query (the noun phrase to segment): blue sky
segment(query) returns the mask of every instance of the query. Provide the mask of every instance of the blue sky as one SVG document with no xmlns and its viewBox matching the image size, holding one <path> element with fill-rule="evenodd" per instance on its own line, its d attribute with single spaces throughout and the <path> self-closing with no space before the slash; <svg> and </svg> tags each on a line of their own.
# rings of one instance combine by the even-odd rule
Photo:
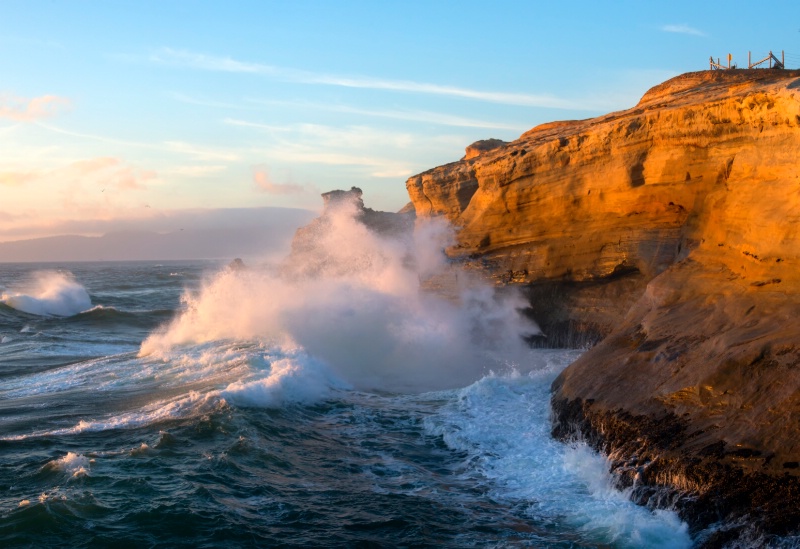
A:
<svg viewBox="0 0 800 549">
<path fill-rule="evenodd" d="M 749 3 L 649 2 L 428 2 L 419 1 L 165 2 L 1 1 L 0 8 L 0 241 L 68 232 L 94 234 L 137 221 L 146 226 L 153 220 L 196 210 L 265 206 L 319 209 L 321 192 L 356 185 L 364 189 L 367 206 L 396 211 L 408 201 L 404 181 L 413 174 L 461 158 L 465 145 L 491 136 L 511 141 L 536 124 L 559 119 L 585 118 L 633 106 L 648 88 L 682 72 L 707 69 L 709 56 L 724 58 L 730 52 L 741 67 L 750 49 L 755 57 L 785 50 L 789 67 L 800 67 L 800 8 L 796 2 L 779 3 L 760 13 Z"/>
</svg>

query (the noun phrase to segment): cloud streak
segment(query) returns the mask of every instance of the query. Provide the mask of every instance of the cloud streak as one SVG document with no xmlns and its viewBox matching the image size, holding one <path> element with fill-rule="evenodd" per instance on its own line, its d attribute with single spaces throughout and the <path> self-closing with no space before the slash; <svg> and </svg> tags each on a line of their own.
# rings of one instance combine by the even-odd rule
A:
<svg viewBox="0 0 800 549">
<path fill-rule="evenodd" d="M 196 160 L 207 161 L 235 161 L 239 159 L 240 155 L 227 149 L 207 147 L 181 141 L 166 141 L 159 143 L 150 143 L 122 140 L 105 136 L 72 131 L 40 122 L 36 122 L 37 126 L 55 133 L 115 145 L 138 148 L 162 152 L 167 151 L 190 157 Z"/>
<path fill-rule="evenodd" d="M 56 115 L 69 107 L 70 103 L 66 98 L 53 95 L 46 95 L 29 99 L 7 96 L 0 96 L 0 118 L 12 120 L 18 122 L 33 122 L 45 118 L 51 117 Z"/>
<path fill-rule="evenodd" d="M 346 105 L 334 105 L 298 102 L 278 101 L 255 99 L 248 99 L 249 102 L 259 105 L 269 105 L 286 106 L 365 116 L 370 117 L 394 119 L 403 121 L 422 122 L 439 125 L 455 127 L 480 128 L 508 130 L 522 132 L 530 128 L 523 125 L 484 120 L 474 119 L 428 111 L 390 110 L 373 110 L 354 107 Z"/>
<path fill-rule="evenodd" d="M 392 177 L 407 176 L 413 174 L 413 168 L 404 161 L 393 160 L 382 156 L 373 156 L 367 152 L 372 150 L 389 151 L 406 150 L 418 144 L 418 140 L 412 134 L 380 131 L 365 126 L 351 126 L 342 128 L 313 124 L 296 124 L 285 126 L 276 126 L 235 119 L 225 119 L 224 123 L 271 133 L 276 139 L 274 144 L 259 153 L 263 157 L 267 157 L 276 162 L 289 162 L 299 164 L 313 164 L 367 168 L 373 177 Z"/>
<path fill-rule="evenodd" d="M 44 182 L 52 182 L 72 189 L 86 184 L 99 188 L 119 191 L 140 190 L 145 188 L 145 182 L 156 177 L 154 172 L 147 170 L 141 170 L 130 166 L 115 158 L 105 157 L 100 157 L 85 160 L 81 160 L 53 170 L 10 171 L 0 172 L 0 186 L 19 187 Z"/>
<path fill-rule="evenodd" d="M 168 48 L 164 48 L 149 57 L 152 62 L 171 66 L 186 67 L 201 70 L 269 76 L 283 81 L 314 85 L 325 85 L 341 87 L 404 92 L 468 99 L 478 101 L 521 106 L 576 110 L 594 110 L 586 105 L 550 95 L 478 90 L 432 83 L 377 78 L 362 76 L 355 77 L 320 73 L 257 63 L 239 61 L 228 57 L 215 56 Z"/>
<path fill-rule="evenodd" d="M 686 24 L 668 24 L 661 27 L 661 31 L 665 32 L 689 35 L 703 37 L 708 36 L 703 32 Z"/>
<path fill-rule="evenodd" d="M 256 186 L 259 190 L 268 194 L 277 195 L 287 195 L 304 193 L 309 191 L 305 187 L 295 184 L 279 184 L 274 182 L 266 168 L 262 167 L 256 167 L 253 172 L 253 180 Z"/>
</svg>

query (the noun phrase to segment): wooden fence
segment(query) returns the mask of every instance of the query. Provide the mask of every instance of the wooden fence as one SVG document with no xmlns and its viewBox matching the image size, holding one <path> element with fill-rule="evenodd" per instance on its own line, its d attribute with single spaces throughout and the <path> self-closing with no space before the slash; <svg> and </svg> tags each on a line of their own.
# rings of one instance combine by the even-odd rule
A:
<svg viewBox="0 0 800 549">
<path fill-rule="evenodd" d="M 759 61 L 753 62 L 751 60 L 751 52 L 748 52 L 748 69 L 758 68 L 765 63 L 768 63 L 768 68 L 785 69 L 785 55 L 783 50 L 781 53 L 781 58 L 780 60 L 770 51 L 767 57 Z M 721 63 L 718 57 L 715 63 L 713 57 L 709 57 L 710 70 L 725 70 L 734 69 L 738 68 L 735 64 L 731 65 L 732 59 L 732 54 L 728 54 L 727 59 L 727 66 Z"/>
</svg>

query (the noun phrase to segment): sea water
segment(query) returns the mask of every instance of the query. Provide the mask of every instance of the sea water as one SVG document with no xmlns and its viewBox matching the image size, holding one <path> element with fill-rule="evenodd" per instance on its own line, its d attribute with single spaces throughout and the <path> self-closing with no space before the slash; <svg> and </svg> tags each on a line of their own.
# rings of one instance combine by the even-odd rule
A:
<svg viewBox="0 0 800 549">
<path fill-rule="evenodd" d="M 516 344 L 517 330 L 536 329 L 514 315 L 520 304 L 485 287 L 466 288 L 458 300 L 437 298 L 418 289 L 422 256 L 373 258 L 354 269 L 302 279 L 261 264 L 240 272 L 213 262 L 114 263 L 0 266 L 0 547 L 90 546 L 483 547 L 690 547 L 687 526 L 671 511 L 649 512 L 612 487 L 606 459 L 581 444 L 565 445 L 550 438 L 549 386 L 580 350 L 532 350 Z M 332 258 L 352 265 L 354 257 Z"/>
</svg>

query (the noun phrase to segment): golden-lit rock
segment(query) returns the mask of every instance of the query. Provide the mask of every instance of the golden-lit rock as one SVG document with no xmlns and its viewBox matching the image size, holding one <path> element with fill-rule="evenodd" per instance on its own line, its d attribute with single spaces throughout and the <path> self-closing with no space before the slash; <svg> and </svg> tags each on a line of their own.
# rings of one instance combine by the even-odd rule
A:
<svg viewBox="0 0 800 549">
<path fill-rule="evenodd" d="M 499 139 L 491 138 L 492 139 L 481 140 L 477 141 L 466 147 L 464 159 L 470 159 L 480 155 L 491 150 L 493 150 L 507 144 L 508 143 Z"/>
<path fill-rule="evenodd" d="M 456 258 L 478 254 L 495 262 L 497 271 L 528 271 L 527 279 L 558 278 L 581 280 L 607 276 L 616 270 L 632 268 L 654 275 L 671 265 L 685 248 L 699 244 L 712 222 L 711 193 L 749 181 L 794 183 L 800 121 L 799 89 L 793 84 L 798 76 L 786 71 L 717 71 L 683 75 L 651 90 L 635 108 L 589 120 L 545 124 L 525 133 L 519 140 L 480 155 L 430 170 L 407 180 L 407 188 L 419 217 L 444 215 L 459 228 L 458 244 L 448 252 Z M 750 204 L 751 195 L 766 198 L 761 189 L 746 186 L 736 192 L 737 199 Z M 741 235 L 727 234 L 727 246 L 744 246 Z M 764 224 L 770 216 L 753 213 L 755 223 Z M 773 209 L 787 206 L 769 203 L 765 214 L 779 214 Z"/>
<path fill-rule="evenodd" d="M 604 339 L 563 372 L 554 384 L 555 433 L 567 437 L 573 428 L 614 457 L 614 471 L 640 486 L 639 500 L 649 497 L 643 486 L 661 486 L 708 504 L 717 516 L 740 517 L 747 515 L 766 533 L 790 533 L 800 522 L 800 285 L 800 71 L 736 70 L 692 73 L 677 77 L 649 90 L 636 107 L 589 120 L 558 122 L 536 127 L 506 146 L 411 177 L 406 185 L 419 217 L 445 215 L 457 228 L 457 243 L 447 252 L 501 282 L 587 287 L 623 278 L 628 285 L 611 292 L 589 292 L 571 312 L 577 322 L 593 317 L 588 302 L 605 312 Z"/>
</svg>

